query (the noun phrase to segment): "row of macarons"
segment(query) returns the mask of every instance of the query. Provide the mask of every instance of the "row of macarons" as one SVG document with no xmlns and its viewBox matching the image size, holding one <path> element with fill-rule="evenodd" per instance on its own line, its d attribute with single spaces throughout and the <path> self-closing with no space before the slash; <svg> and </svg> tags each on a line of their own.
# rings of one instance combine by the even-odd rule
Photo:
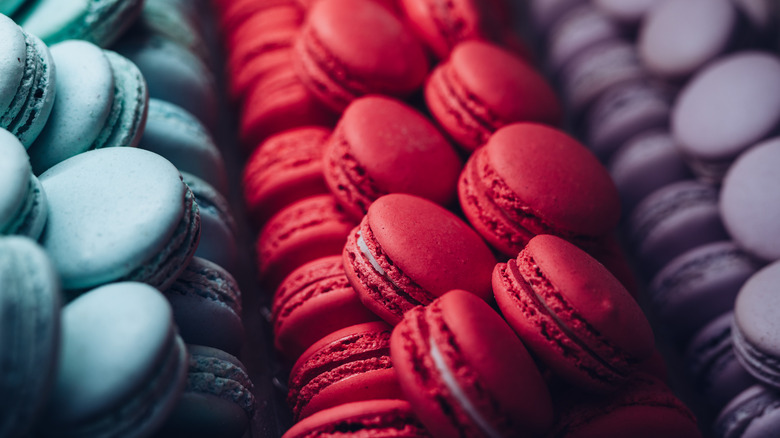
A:
<svg viewBox="0 0 780 438">
<path fill-rule="evenodd" d="M 269 90 L 278 68 L 305 93 L 278 93 L 307 109 L 325 106 L 336 112 L 336 126 L 299 126 L 317 121 L 278 103 L 273 93 L 242 102 L 244 116 L 257 107 L 284 120 L 279 133 L 242 128 L 245 147 L 252 151 L 244 171 L 244 195 L 255 226 L 260 230 L 257 242 L 258 270 L 272 306 L 269 312 L 281 361 L 292 366 L 288 399 L 296 419 L 306 418 L 288 431 L 288 437 L 337 430 L 391 429 L 403 421 L 409 429 L 418 423 L 408 404 L 349 401 L 379 398 L 408 398 L 428 430 L 405 430 L 409 434 L 448 436 L 458 427 L 476 434 L 516 435 L 519 424 L 540 412 L 533 433 L 543 433 L 551 427 L 552 411 L 543 406 L 537 411 L 516 404 L 508 416 L 484 411 L 483 398 L 458 394 L 461 382 L 442 390 L 447 373 L 430 369 L 440 385 L 425 392 L 447 392 L 452 415 L 443 414 L 434 401 L 419 394 L 419 372 L 395 370 L 396 363 L 438 360 L 422 339 L 421 357 L 390 359 L 390 326 L 405 327 L 425 312 L 438 313 L 440 306 L 472 309 L 452 320 L 492 320 L 505 335 L 507 323 L 476 297 L 492 302 L 495 255 L 513 259 L 534 234 L 559 233 L 592 250 L 619 270 L 630 286 L 630 272 L 609 234 L 616 228 L 620 212 L 618 195 L 604 167 L 583 146 L 557 129 L 529 123 L 502 125 L 529 116 L 516 108 L 521 95 L 525 106 L 559 111 L 557 101 L 542 78 L 513 52 L 485 40 L 458 44 L 426 80 L 432 95 L 441 97 L 440 114 L 461 111 L 449 122 L 436 118 L 434 98 L 425 96 L 426 103 L 398 100 L 405 95 L 377 88 L 366 96 L 348 96 L 356 88 L 371 86 L 377 69 L 366 72 L 355 65 L 384 46 L 358 45 L 347 34 L 407 42 L 421 30 L 399 29 L 398 10 L 411 21 L 410 5 L 376 2 L 342 2 L 325 0 L 302 12 L 300 2 L 225 2 L 221 17 L 229 58 L 257 64 L 254 80 L 242 77 L 238 68 L 230 85 Z M 652 356 L 652 336 L 641 312 L 623 285 L 585 252 L 559 238 L 550 237 L 557 259 L 549 264 L 552 270 L 566 270 L 567 260 L 586 260 L 615 288 L 621 308 L 612 315 L 637 321 L 630 331 L 649 349 L 639 356 Z M 505 374 L 494 368 L 503 348 L 518 354 L 525 349 L 511 333 L 492 344 L 486 333 L 465 323 L 453 325 L 458 333 L 473 331 L 474 335 L 453 342 L 482 345 L 485 369 L 469 369 L 479 380 Z M 634 426 L 651 423 L 672 433 L 697 434 L 694 419 L 678 400 L 646 415 L 644 409 Z M 610 377 L 592 378 L 581 361 L 551 354 L 548 365 L 585 388 L 606 390 Z M 583 400 L 568 433 L 615 425 L 592 420 L 610 409 L 594 409 L 585 420 Z M 281 47 L 269 43 L 261 29 L 282 21 L 289 42 Z M 625 389 L 616 405 L 594 394 L 589 397 L 613 408 L 635 397 L 632 385 L 623 386 L 618 376 L 614 386 Z M 539 326 L 524 314 L 516 317 L 549 353 L 550 341 L 539 341 Z M 463 213 L 476 229 L 444 207 L 462 210 L 455 202 L 459 189 Z M 513 404 L 495 393 L 500 385 L 489 382 L 486 391 L 497 397 L 496 405 Z M 464 168 L 455 143 L 464 156 L 476 149 Z M 598 356 L 615 367 L 615 354 Z M 387 69 L 399 64 L 389 51 Z M 587 282 L 590 274 L 574 275 L 574 281 Z M 523 86 L 542 92 L 538 95 L 523 94 Z M 580 290 L 585 309 L 592 296 Z M 537 379 L 534 371 L 516 378 Z M 670 414 L 675 420 L 659 421 L 661 414 Z M 349 84 L 326 82 L 348 77 Z M 537 394 L 531 403 L 548 404 Z M 416 321 L 411 332 L 426 330 Z M 675 399 L 666 388 L 661 399 Z M 258 42 L 237 37 L 252 34 Z M 383 195 L 400 191 L 416 195 Z M 363 12 L 348 17 L 344 10 Z M 430 109 L 436 122 L 425 116 Z M 469 293 L 447 291 L 465 288 Z"/>
<path fill-rule="evenodd" d="M 568 8 L 552 11 L 536 1 L 537 29 L 544 38 L 549 70 L 558 75 L 564 97 L 576 108 L 577 90 L 569 76 L 587 68 L 592 80 L 605 86 L 573 123 L 586 143 L 607 162 L 628 214 L 622 230 L 640 272 L 648 279 L 648 301 L 664 335 L 685 355 L 686 369 L 701 396 L 699 403 L 710 418 L 737 397 L 720 415 L 713 429 L 716 436 L 757 436 L 777 426 L 772 417 L 777 372 L 772 372 L 773 317 L 757 310 L 773 306 L 763 290 L 776 269 L 778 233 L 772 210 L 780 200 L 769 188 L 780 182 L 772 170 L 780 155 L 780 142 L 773 136 L 780 124 L 780 65 L 771 24 L 777 21 L 771 3 L 727 1 L 651 2 L 568 1 Z M 624 56 L 605 55 L 620 46 Z"/>
<path fill-rule="evenodd" d="M 3 135 L 3 178 L 3 234 L 23 234 L 38 240 L 46 255 L 29 256 L 36 245 L 9 239 L 6 266 L 15 274 L 3 276 L 4 305 L 39 307 L 13 294 L 27 292 L 27 284 L 13 279 L 17 272 L 31 272 L 35 289 L 44 276 L 48 304 L 41 301 L 40 312 L 57 313 L 41 323 L 56 342 L 42 342 L 38 352 L 39 365 L 28 369 L 29 347 L 8 352 L 16 372 L 29 371 L 25 378 L 4 381 L 10 401 L 17 394 L 30 394 L 30 403 L 3 410 L 3 429 L 18 437 L 35 425 L 59 436 L 89 436 L 106 432 L 150 436 L 167 423 L 161 436 L 242 436 L 255 412 L 251 382 L 236 356 L 244 340 L 240 291 L 230 272 L 238 270 L 234 223 L 226 197 L 228 192 L 226 167 L 202 113 L 194 115 L 167 100 L 202 109 L 177 88 L 166 87 L 171 72 L 182 73 L 185 88 L 193 77 L 203 87 L 191 87 L 215 95 L 214 83 L 201 73 L 203 63 L 183 46 L 164 31 L 194 22 L 182 15 L 192 4 L 167 1 L 135 2 L 141 13 L 134 26 L 130 17 L 121 27 L 130 29 L 117 46 L 127 55 L 140 61 L 138 67 L 126 57 L 84 41 L 66 41 L 47 46 L 5 18 L 3 24 L 13 43 L 26 42 L 28 59 L 19 90 L 9 86 L 15 101 L 50 105 L 51 116 L 38 106 L 25 111 L 39 114 L 32 131 L 39 134 L 29 145 L 21 143 L 29 129 Z M 63 315 L 73 312 L 82 323 L 59 322 L 59 301 L 92 303 L 64 307 Z M 11 336 L 23 344 L 38 327 L 8 323 L 23 328 Z M 74 159 L 85 164 L 56 163 L 95 147 L 102 149 Z M 54 418 L 49 412 L 65 403 L 74 409 Z M 99 426 L 100 422 L 121 412 L 121 424 Z M 88 377 L 116 375 L 107 386 Z M 139 145 L 152 152 L 102 147 Z M 102 283 L 118 283 L 105 292 L 90 293 Z M 105 328 L 112 319 L 135 322 Z M 46 93 L 30 91 L 31 99 L 21 93 L 34 85 Z M 150 308 L 157 310 L 147 320 L 138 316 Z M 74 390 L 84 395 L 74 404 L 71 394 Z M 8 62 L 9 72 L 19 72 L 15 63 Z M 70 170 L 46 172 L 48 166 Z M 100 310 L 106 300 L 118 303 Z M 27 264 L 14 272 L 17 260 Z M 204 410 L 214 412 L 210 417 L 198 414 Z M 127 293 L 127 302 L 114 297 Z M 218 112 L 208 105 L 206 115 Z M 154 293 L 149 284 L 166 293 Z M 83 357 L 74 350 L 92 352 Z M 203 318 L 214 322 L 205 328 Z M 127 356 L 138 358 L 127 365 Z M 33 380 L 39 384 L 30 392 Z"/>
</svg>

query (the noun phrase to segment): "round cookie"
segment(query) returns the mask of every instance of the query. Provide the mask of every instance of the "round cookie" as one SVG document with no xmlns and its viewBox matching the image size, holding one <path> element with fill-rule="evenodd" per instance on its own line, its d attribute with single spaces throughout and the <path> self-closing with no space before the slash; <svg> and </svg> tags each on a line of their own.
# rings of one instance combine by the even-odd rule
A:
<svg viewBox="0 0 780 438">
<path fill-rule="evenodd" d="M 4 129 L 0 128 L 0 154 L 3 158 L 0 162 L 0 215 L 0 235 L 16 234 L 38 239 L 46 224 L 48 213 L 48 203 L 44 192 L 39 180 L 32 172 L 27 152 L 17 137 Z"/>
</svg>

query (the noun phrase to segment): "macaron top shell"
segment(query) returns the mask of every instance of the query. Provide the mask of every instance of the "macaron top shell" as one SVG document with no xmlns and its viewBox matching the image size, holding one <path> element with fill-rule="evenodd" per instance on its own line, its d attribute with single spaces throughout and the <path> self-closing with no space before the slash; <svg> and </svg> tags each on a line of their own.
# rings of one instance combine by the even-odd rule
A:
<svg viewBox="0 0 780 438">
<path fill-rule="evenodd" d="M 485 108 L 484 112 L 501 122 L 498 126 L 515 121 L 531 121 L 553 125 L 560 124 L 561 108 L 555 92 L 540 73 L 520 57 L 499 46 L 483 41 L 466 41 L 456 45 L 449 58 L 449 68 L 457 78 L 460 86 L 468 92 L 469 98 L 477 98 Z"/>
<path fill-rule="evenodd" d="M 638 304 L 617 279 L 602 265 L 573 244 L 554 236 L 540 235 L 533 238 L 526 247 L 525 251 L 533 262 L 536 270 L 565 300 L 578 316 L 569 322 L 575 329 L 579 325 L 577 321 L 585 321 L 594 329 L 633 357 L 642 358 L 649 357 L 653 350 L 654 340 L 652 329 Z M 560 318 L 570 319 L 559 313 Z"/>
<path fill-rule="evenodd" d="M 4 112 L 12 102 L 22 81 L 27 55 L 27 46 L 24 34 L 21 28 L 10 18 L 0 14 L 0 41 L 3 41 L 5 46 L 0 57 L 0 98 L 0 110 Z"/>
<path fill-rule="evenodd" d="M 134 148 L 110 148 L 86 152 L 59 163 L 43 174 L 40 179 L 49 199 L 50 215 L 41 242 L 52 257 L 66 289 L 82 289 L 119 279 L 129 275 L 138 276 L 144 281 L 153 279 L 163 289 L 176 277 L 169 278 L 174 272 L 144 272 L 144 267 L 155 269 L 155 261 L 163 266 L 178 265 L 182 270 L 193 253 L 199 236 L 199 216 L 190 191 L 182 181 L 180 173 L 171 163 L 154 153 Z"/>
<path fill-rule="evenodd" d="M 780 120 L 780 57 L 767 52 L 753 51 L 743 51 L 726 56 L 708 65 L 691 78 L 679 94 L 672 110 L 671 120 L 672 132 L 683 153 L 695 159 L 710 161 L 731 160 L 743 150 L 768 134 L 775 128 Z"/>
<path fill-rule="evenodd" d="M 452 213 L 428 200 L 405 194 L 390 194 L 380 198 L 371 205 L 366 216 L 369 225 L 382 250 L 394 264 L 421 287 L 438 295 L 455 288 L 464 289 L 482 297 L 490 296 L 492 270 L 495 264 L 495 258 L 487 246 L 477 233 Z"/>
<path fill-rule="evenodd" d="M 602 235 L 616 228 L 620 214 L 620 203 L 617 190 L 608 172 L 592 153 L 581 144 L 561 131 L 541 125 L 526 123 L 518 123 L 501 128 L 490 138 L 483 151 L 486 163 L 493 169 L 495 179 L 501 181 L 510 193 L 504 194 L 502 190 L 497 190 L 496 198 L 515 197 L 523 212 L 537 217 L 542 223 L 556 232 L 569 233 L 577 235 L 596 236 Z"/>
</svg>

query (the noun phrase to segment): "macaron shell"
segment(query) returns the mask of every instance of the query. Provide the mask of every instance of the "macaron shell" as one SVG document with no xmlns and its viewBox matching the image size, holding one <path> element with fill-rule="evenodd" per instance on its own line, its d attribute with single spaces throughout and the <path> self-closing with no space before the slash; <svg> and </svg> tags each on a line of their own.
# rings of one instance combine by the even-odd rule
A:
<svg viewBox="0 0 780 438">
<path fill-rule="evenodd" d="M 455 288 L 465 289 L 487 300 L 491 292 L 490 280 L 495 258 L 480 237 L 460 219 L 442 207 L 421 198 L 403 194 L 391 194 L 383 197 L 373 203 L 367 214 L 368 223 L 383 251 L 400 270 L 422 287 L 438 295 Z"/>
<path fill-rule="evenodd" d="M 0 187 L 5 188 L 0 194 L 0 230 L 5 231 L 5 227 L 10 225 L 16 218 L 26 201 L 30 188 L 32 174 L 28 156 L 24 147 L 14 135 L 4 129 L 0 129 L 0 153 L 4 157 L 0 162 Z"/>
<path fill-rule="evenodd" d="M 3 55 L 0 59 L 0 77 L 5 78 L 0 83 L 0 107 L 3 112 L 10 106 L 16 94 L 24 74 L 24 68 L 19 68 L 27 63 L 27 47 L 24 35 L 21 28 L 8 16 L 4 15 L 0 17 L 0 40 L 5 42 L 7 47 L 3 50 Z"/>
</svg>

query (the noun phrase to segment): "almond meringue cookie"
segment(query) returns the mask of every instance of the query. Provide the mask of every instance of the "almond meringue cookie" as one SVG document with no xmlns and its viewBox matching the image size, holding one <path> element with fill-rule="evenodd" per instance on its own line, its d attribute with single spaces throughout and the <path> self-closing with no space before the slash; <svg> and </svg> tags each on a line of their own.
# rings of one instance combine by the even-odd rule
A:
<svg viewBox="0 0 780 438">
<path fill-rule="evenodd" d="M 12 134 L 4 129 L 0 128 L 0 186 L 4 189 L 0 191 L 0 235 L 16 234 L 23 235 L 36 239 L 40 236 L 47 219 L 48 207 L 46 197 L 39 180 L 33 175 L 28 156 L 22 143 Z"/>
</svg>

